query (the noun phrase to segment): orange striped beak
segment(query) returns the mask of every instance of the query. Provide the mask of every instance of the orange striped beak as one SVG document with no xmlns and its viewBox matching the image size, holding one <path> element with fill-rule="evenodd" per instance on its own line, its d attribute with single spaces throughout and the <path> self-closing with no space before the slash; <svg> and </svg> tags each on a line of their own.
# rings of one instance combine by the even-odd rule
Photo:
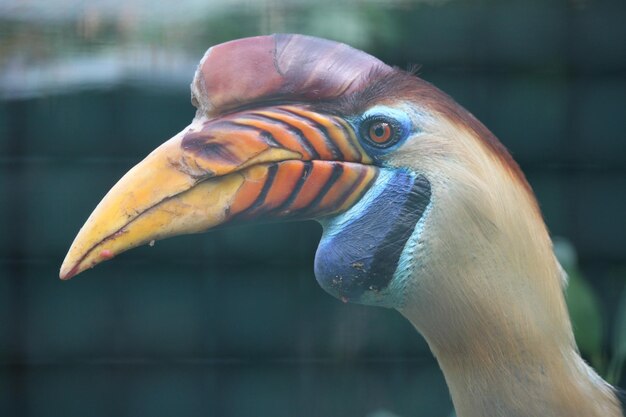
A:
<svg viewBox="0 0 626 417">
<path fill-rule="evenodd" d="M 95 209 L 77 235 L 61 267 L 60 279 L 68 279 L 85 270 L 126 250 L 156 240 L 176 235 L 202 232 L 216 226 L 240 220 L 285 218 L 300 219 L 318 218 L 339 213 L 353 205 L 373 183 L 378 171 L 360 145 L 351 126 L 341 118 L 320 114 L 299 106 L 278 106 L 235 113 L 213 119 L 197 118 L 185 129 L 159 147 L 122 177 Z"/>
</svg>

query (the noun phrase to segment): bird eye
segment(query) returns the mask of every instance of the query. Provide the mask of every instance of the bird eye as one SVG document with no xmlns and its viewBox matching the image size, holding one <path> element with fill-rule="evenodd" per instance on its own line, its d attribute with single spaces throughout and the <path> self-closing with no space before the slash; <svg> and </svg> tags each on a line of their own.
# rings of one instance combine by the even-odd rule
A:
<svg viewBox="0 0 626 417">
<path fill-rule="evenodd" d="M 391 138 L 392 134 L 392 128 L 389 123 L 381 121 L 375 123 L 370 126 L 369 131 L 369 138 L 373 141 L 377 143 L 382 144 L 386 142 Z"/>
<path fill-rule="evenodd" d="M 363 137 L 372 145 L 385 148 L 395 144 L 398 140 L 398 136 L 399 130 L 394 121 L 388 119 L 388 118 L 377 116 L 365 120 L 362 125 L 361 132 Z"/>
</svg>

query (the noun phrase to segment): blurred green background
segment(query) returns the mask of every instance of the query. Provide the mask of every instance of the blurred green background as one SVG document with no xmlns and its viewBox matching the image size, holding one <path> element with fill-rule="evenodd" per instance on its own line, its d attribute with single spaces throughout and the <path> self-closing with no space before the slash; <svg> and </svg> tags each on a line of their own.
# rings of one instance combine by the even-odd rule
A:
<svg viewBox="0 0 626 417">
<path fill-rule="evenodd" d="M 446 91 L 483 121 L 513 153 L 534 188 L 561 258 L 572 279 L 568 299 L 582 353 L 606 379 L 625 387 L 626 379 L 621 369 L 626 353 L 626 4 L 624 0 L 506 1 L 238 1 L 180 0 L 160 3 L 146 0 L 0 0 L 0 416 L 449 416 L 452 407 L 443 377 L 422 338 L 397 312 L 341 303 L 323 292 L 314 280 L 312 264 L 321 229 L 315 222 L 249 226 L 168 240 L 127 253 L 67 283 L 57 280 L 58 268 L 75 234 L 109 187 L 139 159 L 189 123 L 194 114 L 188 88 L 197 63 L 209 46 L 240 37 L 277 32 L 299 32 L 347 42 L 401 68 L 421 63 L 420 75 Z"/>
</svg>

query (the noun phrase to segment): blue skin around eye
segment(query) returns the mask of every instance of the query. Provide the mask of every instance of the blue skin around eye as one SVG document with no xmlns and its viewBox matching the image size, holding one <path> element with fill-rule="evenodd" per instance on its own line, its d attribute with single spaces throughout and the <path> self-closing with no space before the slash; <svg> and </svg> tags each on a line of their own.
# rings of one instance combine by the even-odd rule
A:
<svg viewBox="0 0 626 417">
<path fill-rule="evenodd" d="M 361 132 L 361 124 L 373 117 L 382 117 L 394 121 L 394 125 L 399 131 L 397 133 L 399 139 L 389 147 L 382 148 L 374 145 L 364 138 L 360 138 L 360 142 L 367 152 L 375 161 L 379 162 L 379 158 L 386 154 L 394 151 L 405 142 L 408 137 L 416 132 L 408 115 L 402 111 L 397 109 L 384 106 L 375 106 L 367 111 L 359 117 L 349 120 L 356 132 Z"/>
</svg>

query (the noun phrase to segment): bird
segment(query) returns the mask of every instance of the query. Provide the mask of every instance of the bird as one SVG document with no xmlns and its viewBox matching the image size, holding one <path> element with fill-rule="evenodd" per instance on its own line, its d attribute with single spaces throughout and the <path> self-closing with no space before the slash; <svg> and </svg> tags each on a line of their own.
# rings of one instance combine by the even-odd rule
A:
<svg viewBox="0 0 626 417">
<path fill-rule="evenodd" d="M 128 249 L 171 236 L 194 233 L 244 222 L 315 219 L 324 227 L 314 261 L 315 278 L 324 290 L 342 301 L 396 309 L 424 336 L 444 375 L 458 417 L 614 417 L 623 415 L 615 391 L 579 355 L 563 294 L 568 278 L 555 257 L 550 237 L 535 196 L 524 175 L 505 147 L 483 124 L 448 95 L 410 71 L 390 66 L 366 53 L 339 42 L 297 34 L 276 34 L 235 40 L 210 47 L 200 61 L 191 85 L 191 100 L 197 111 L 191 123 L 128 171 L 103 198 L 78 233 L 61 266 L 60 277 L 65 280 Z"/>
</svg>

